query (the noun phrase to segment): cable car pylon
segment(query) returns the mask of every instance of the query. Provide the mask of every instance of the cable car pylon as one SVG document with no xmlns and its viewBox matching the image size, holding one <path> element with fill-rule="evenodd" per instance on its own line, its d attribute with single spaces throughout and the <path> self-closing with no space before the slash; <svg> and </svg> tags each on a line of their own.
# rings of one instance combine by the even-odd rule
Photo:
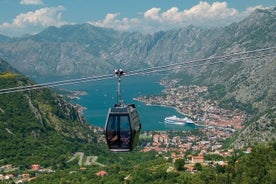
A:
<svg viewBox="0 0 276 184">
<path fill-rule="evenodd" d="M 134 104 L 124 104 L 121 94 L 121 77 L 126 73 L 121 69 L 115 70 L 115 75 L 118 79 L 117 98 L 117 104 L 110 108 L 107 115 L 105 126 L 105 135 L 108 147 L 111 152 L 127 152 L 131 151 L 135 148 L 138 143 L 141 127 L 140 120 L 136 108 Z"/>
<path fill-rule="evenodd" d="M 118 106 L 122 106 L 123 104 L 123 102 L 121 92 L 121 76 L 122 76 L 126 73 L 121 69 L 116 69 L 114 73 L 115 73 L 115 77 L 116 76 L 118 81 L 117 94 L 117 104 Z"/>
</svg>

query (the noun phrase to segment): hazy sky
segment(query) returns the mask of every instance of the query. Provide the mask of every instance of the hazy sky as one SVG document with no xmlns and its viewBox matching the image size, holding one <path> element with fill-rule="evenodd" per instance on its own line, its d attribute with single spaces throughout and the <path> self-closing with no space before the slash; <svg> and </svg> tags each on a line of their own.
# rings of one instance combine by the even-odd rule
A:
<svg viewBox="0 0 276 184">
<path fill-rule="evenodd" d="M 67 24 L 89 23 L 96 26 L 110 28 L 123 31 L 138 31 L 148 33 L 182 27 L 192 24 L 198 26 L 222 26 L 227 25 L 235 21 L 239 21 L 250 14 L 255 8 L 268 8 L 276 5 L 275 0 L 240 0 L 218 1 L 175 0 L 0 0 L 0 34 L 11 36 L 19 36 L 25 34 L 34 34 L 41 31 L 49 26 L 60 26 Z"/>
</svg>

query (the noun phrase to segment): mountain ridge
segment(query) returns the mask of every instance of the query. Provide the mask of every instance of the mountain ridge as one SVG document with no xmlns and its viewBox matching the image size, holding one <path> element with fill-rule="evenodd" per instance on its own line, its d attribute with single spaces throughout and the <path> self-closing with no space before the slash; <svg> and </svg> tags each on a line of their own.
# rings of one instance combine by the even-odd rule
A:
<svg viewBox="0 0 276 184">
<path fill-rule="evenodd" d="M 1 57 L 9 61 L 11 65 L 18 69 L 24 74 L 28 76 L 90 76 L 91 73 L 98 74 L 104 74 L 109 73 L 115 68 L 125 68 L 125 70 L 129 70 L 177 62 L 183 62 L 183 60 L 191 60 L 210 57 L 215 54 L 221 54 L 238 51 L 251 50 L 272 46 L 275 42 L 275 38 L 273 29 L 275 28 L 275 8 L 267 10 L 256 10 L 248 17 L 241 21 L 222 28 L 203 29 L 195 26 L 190 26 L 175 30 L 144 35 L 137 32 L 132 33 L 115 31 L 111 29 L 100 28 L 88 24 L 72 25 L 66 25 L 59 28 L 55 27 L 50 27 L 35 35 L 31 35 L 20 38 L 15 38 L 5 42 L 0 42 L 0 53 Z"/>
<path fill-rule="evenodd" d="M 88 24 L 76 25 L 69 25 L 58 28 L 51 27 L 36 35 L 13 39 L 4 42 L 0 42 L 0 55 L 21 72 L 29 76 L 58 77 L 79 76 L 93 76 L 105 74 L 109 74 L 114 71 L 114 68 L 122 68 L 125 70 L 131 70 L 164 65 L 181 62 L 226 55 L 230 53 L 244 52 L 264 48 L 271 48 L 275 47 L 276 39 L 276 7 L 263 10 L 257 10 L 243 20 L 221 28 L 205 29 L 193 26 L 189 26 L 178 30 L 163 31 L 146 35 L 139 33 L 118 32 L 110 29 L 97 28 Z M 221 64 L 183 69 L 182 72 L 191 77 L 193 81 L 202 85 L 213 86 L 219 84 L 225 86 L 225 95 L 219 99 L 222 105 L 230 107 L 243 107 L 249 112 L 258 116 L 270 109 L 274 112 L 276 91 L 275 56 L 271 55 L 263 58 L 255 58 L 225 62 Z"/>
</svg>

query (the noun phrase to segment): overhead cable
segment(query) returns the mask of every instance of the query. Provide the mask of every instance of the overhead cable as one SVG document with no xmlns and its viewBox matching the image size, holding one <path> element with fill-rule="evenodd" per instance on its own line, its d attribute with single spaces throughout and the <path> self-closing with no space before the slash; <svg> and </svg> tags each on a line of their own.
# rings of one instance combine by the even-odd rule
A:
<svg viewBox="0 0 276 184">
<path fill-rule="evenodd" d="M 263 53 L 267 51 L 272 51 L 276 49 L 276 47 L 271 47 L 269 48 L 260 49 L 244 52 L 240 52 L 232 53 L 225 55 L 217 56 L 213 56 L 208 58 L 193 60 L 186 62 L 182 62 L 159 66 L 142 69 L 134 70 L 126 72 L 126 77 L 129 76 L 144 75 L 154 73 L 169 71 L 173 69 L 188 68 L 197 67 L 207 65 L 212 65 L 222 63 L 230 60 L 232 61 L 250 59 L 260 58 L 270 56 L 275 56 L 275 52 L 271 53 Z M 115 76 L 110 74 L 109 75 L 105 75 L 86 77 L 81 78 L 64 80 L 60 81 L 49 82 L 24 86 L 21 86 L 3 89 L 0 90 L 0 95 L 10 93 L 27 91 L 40 89 L 61 86 L 71 85 L 88 82 L 93 82 L 97 81 L 110 79 Z M 233 57 L 241 56 L 245 55 L 249 55 L 251 54 L 259 54 L 259 55 L 233 59 Z"/>
</svg>

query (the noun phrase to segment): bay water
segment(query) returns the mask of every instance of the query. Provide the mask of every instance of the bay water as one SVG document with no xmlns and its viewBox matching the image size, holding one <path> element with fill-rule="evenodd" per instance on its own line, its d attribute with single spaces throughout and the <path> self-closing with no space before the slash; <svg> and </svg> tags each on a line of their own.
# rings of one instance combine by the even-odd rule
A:
<svg viewBox="0 0 276 184">
<path fill-rule="evenodd" d="M 162 106 L 149 106 L 144 103 L 133 100 L 140 95 L 154 95 L 161 94 L 161 90 L 165 88 L 159 84 L 161 76 L 155 76 L 151 75 L 149 76 L 140 76 L 122 77 L 121 86 L 121 90 L 122 98 L 125 104 L 135 104 L 139 115 L 142 126 L 142 130 L 146 131 L 153 130 L 191 130 L 195 128 L 195 125 L 173 125 L 164 123 L 164 118 L 166 117 L 175 115 L 179 117 L 184 117 L 183 115 L 177 112 L 174 108 Z M 73 100 L 73 102 L 85 107 L 87 108 L 83 113 L 84 116 L 89 123 L 97 126 L 104 127 L 108 111 L 109 108 L 114 106 L 117 102 L 117 78 L 114 77 L 114 79 L 111 79 L 87 83 L 83 83 L 67 87 L 65 88 L 72 90 L 83 91 L 87 92 L 87 95 L 80 96 L 80 99 Z"/>
</svg>

